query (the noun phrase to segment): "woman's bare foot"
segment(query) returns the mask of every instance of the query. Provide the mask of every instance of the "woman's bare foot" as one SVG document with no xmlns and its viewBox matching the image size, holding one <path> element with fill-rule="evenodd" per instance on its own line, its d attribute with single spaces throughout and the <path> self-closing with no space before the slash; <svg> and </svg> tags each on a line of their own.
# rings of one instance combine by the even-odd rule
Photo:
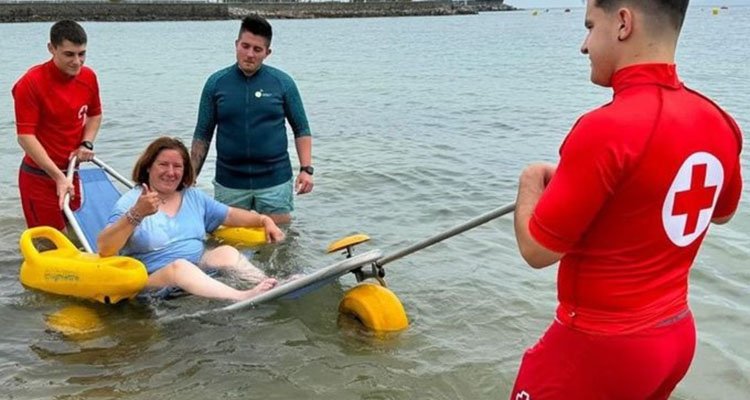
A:
<svg viewBox="0 0 750 400">
<path fill-rule="evenodd" d="M 242 292 L 243 294 L 243 299 L 248 299 L 265 292 L 271 289 L 276 286 L 278 282 L 275 278 L 269 278 L 262 281 L 255 286 L 251 289 Z"/>
</svg>

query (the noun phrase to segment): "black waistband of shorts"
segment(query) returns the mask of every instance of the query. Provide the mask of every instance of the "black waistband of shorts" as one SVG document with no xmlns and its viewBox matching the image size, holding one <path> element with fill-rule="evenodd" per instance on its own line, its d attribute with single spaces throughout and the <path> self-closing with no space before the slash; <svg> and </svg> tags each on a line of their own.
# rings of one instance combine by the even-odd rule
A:
<svg viewBox="0 0 750 400">
<path fill-rule="evenodd" d="M 22 161 L 20 168 L 21 171 L 35 175 L 49 177 L 49 175 L 42 169 L 35 167 L 32 166 Z M 61 169 L 62 173 L 67 175 L 67 169 Z"/>
<path fill-rule="evenodd" d="M 686 318 L 691 316 L 692 314 L 690 310 L 691 309 L 686 309 L 673 316 L 659 322 L 656 326 L 657 327 L 661 327 L 675 324 Z"/>
</svg>

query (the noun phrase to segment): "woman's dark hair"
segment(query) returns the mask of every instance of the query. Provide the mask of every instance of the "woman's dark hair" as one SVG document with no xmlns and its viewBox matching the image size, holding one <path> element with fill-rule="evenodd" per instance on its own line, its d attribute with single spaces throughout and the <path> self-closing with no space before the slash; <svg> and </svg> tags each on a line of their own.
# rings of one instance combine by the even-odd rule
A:
<svg viewBox="0 0 750 400">
<path fill-rule="evenodd" d="M 183 160 L 183 174 L 182 181 L 176 190 L 181 190 L 186 187 L 192 186 L 195 181 L 195 173 L 192 166 L 188 150 L 181 140 L 177 138 L 163 136 L 153 141 L 145 150 L 138 159 L 133 169 L 132 178 L 136 184 L 148 184 L 149 180 L 149 170 L 161 152 L 165 150 L 175 150 L 179 152 Z"/>
</svg>

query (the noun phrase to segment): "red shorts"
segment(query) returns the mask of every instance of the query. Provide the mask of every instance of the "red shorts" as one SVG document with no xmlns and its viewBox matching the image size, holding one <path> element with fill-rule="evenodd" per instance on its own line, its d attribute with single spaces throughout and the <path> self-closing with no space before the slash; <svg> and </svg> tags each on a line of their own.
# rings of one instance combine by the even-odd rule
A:
<svg viewBox="0 0 750 400">
<path fill-rule="evenodd" d="M 510 399 L 521 400 L 574 399 L 578 400 L 599 399 L 615 400 L 620 399 L 666 399 L 687 372 L 695 351 L 696 335 L 693 317 L 688 310 L 675 322 L 627 335 L 593 335 L 574 330 L 554 321 L 539 341 L 524 354 Z"/>
<path fill-rule="evenodd" d="M 40 170 L 26 167 L 19 171 L 19 189 L 22 206 L 27 225 L 29 228 L 43 225 L 50 226 L 62 231 L 65 229 L 65 218 L 63 213 L 59 206 L 59 199 L 56 193 L 57 189 L 55 181 Z M 80 190 L 77 175 L 74 178 L 75 196 L 71 200 L 70 205 L 71 209 L 76 210 L 80 205 Z"/>
</svg>

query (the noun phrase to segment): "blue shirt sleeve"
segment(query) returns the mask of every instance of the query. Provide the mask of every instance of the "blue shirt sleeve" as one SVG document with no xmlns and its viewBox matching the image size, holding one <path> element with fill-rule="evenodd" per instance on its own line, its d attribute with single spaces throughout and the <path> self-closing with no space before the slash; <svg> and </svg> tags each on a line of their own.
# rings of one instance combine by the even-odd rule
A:
<svg viewBox="0 0 750 400">
<path fill-rule="evenodd" d="M 190 188 L 189 191 L 194 191 L 200 202 L 202 202 L 204 207 L 204 225 L 207 233 L 212 232 L 225 222 L 229 210 L 228 206 L 210 197 L 198 189 Z"/>
<path fill-rule="evenodd" d="M 140 185 L 135 187 L 124 194 L 118 199 L 110 213 L 107 223 L 109 225 L 117 221 L 126 213 L 128 209 L 134 205 L 141 191 Z"/>
</svg>

